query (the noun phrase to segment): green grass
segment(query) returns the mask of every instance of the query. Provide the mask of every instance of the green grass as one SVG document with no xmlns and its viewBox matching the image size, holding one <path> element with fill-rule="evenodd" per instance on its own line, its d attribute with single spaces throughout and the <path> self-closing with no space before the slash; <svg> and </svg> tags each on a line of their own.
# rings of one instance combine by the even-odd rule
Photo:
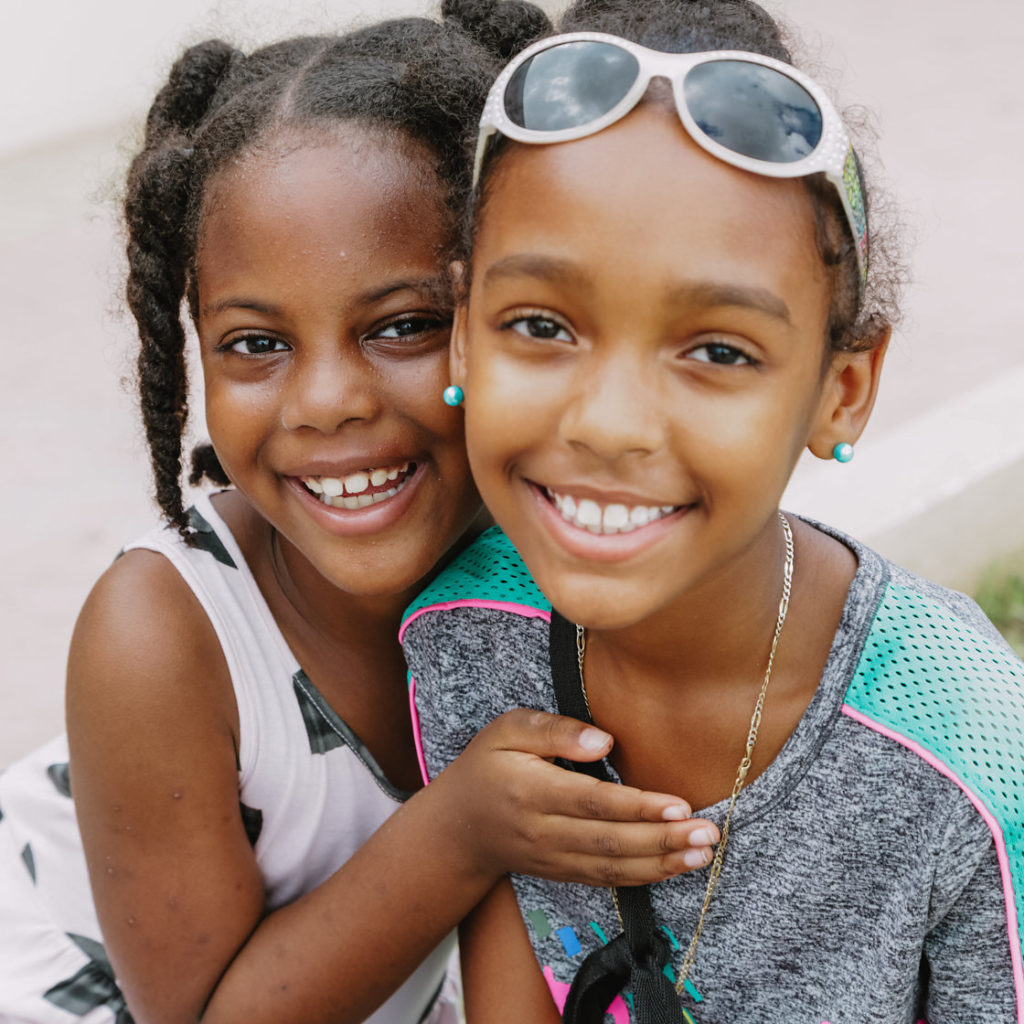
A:
<svg viewBox="0 0 1024 1024">
<path fill-rule="evenodd" d="M 975 599 L 1007 640 L 1020 655 L 1024 658 L 1024 551 L 987 567 L 975 593 Z"/>
</svg>

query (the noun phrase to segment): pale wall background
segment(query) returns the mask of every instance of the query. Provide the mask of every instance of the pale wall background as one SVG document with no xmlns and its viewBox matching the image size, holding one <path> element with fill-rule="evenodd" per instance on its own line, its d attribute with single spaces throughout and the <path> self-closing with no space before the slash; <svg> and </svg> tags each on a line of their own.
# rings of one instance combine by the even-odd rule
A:
<svg viewBox="0 0 1024 1024">
<path fill-rule="evenodd" d="M 63 665 L 74 617 L 92 582 L 122 545 L 152 522 L 145 455 L 122 378 L 129 372 L 133 331 L 120 310 L 121 266 L 113 197 L 146 105 L 182 46 L 217 33 L 247 47 L 296 32 L 323 31 L 389 14 L 423 10 L 418 2 L 278 3 L 118 0 L 35 2 L 4 0 L 0 12 L 4 56 L 0 64 L 0 407 L 4 412 L 2 528 L 0 532 L 0 767 L 62 728 Z M 1024 364 L 1019 328 L 1024 200 L 1018 183 L 1024 156 L 1024 94 L 1013 76 L 1024 48 L 1024 14 L 1011 0 L 977 0 L 969 6 L 947 0 L 771 0 L 819 54 L 843 103 L 863 103 L 874 111 L 887 171 L 917 242 L 906 320 L 895 340 L 875 420 L 852 465 L 802 465 L 787 506 L 818 515 L 867 539 L 892 556 L 943 581 L 970 587 L 982 563 L 1024 542 L 1024 432 L 1020 429 Z"/>
</svg>

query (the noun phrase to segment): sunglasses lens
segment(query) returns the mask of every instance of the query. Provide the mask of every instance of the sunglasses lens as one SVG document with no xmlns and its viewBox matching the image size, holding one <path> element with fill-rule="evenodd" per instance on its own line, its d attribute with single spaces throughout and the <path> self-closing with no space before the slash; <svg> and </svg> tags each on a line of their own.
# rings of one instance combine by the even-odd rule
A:
<svg viewBox="0 0 1024 1024">
<path fill-rule="evenodd" d="M 626 95 L 638 77 L 639 63 L 633 55 L 612 44 L 581 41 L 554 46 L 525 61 L 513 75 L 505 91 L 505 112 L 514 124 L 529 130 L 554 131 L 578 127 L 593 122 L 615 107 Z"/>
<path fill-rule="evenodd" d="M 813 152 L 822 137 L 822 114 L 817 104 L 808 92 L 794 80 L 774 69 L 738 60 L 713 60 L 696 66 L 686 76 L 683 88 L 687 108 L 702 131 L 716 143 L 740 155 L 772 163 L 789 163 L 800 160 Z"/>
</svg>

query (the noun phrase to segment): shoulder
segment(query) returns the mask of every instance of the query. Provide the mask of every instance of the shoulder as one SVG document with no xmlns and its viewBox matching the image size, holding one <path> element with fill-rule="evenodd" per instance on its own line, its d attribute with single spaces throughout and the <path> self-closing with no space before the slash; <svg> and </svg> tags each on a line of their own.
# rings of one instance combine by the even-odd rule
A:
<svg viewBox="0 0 1024 1024">
<path fill-rule="evenodd" d="M 537 586 L 514 546 L 499 528 L 494 527 L 484 533 L 441 572 L 414 600 L 404 614 L 403 631 L 425 613 L 443 612 L 460 607 L 482 607 L 530 617 L 550 617 L 551 606 Z"/>
<path fill-rule="evenodd" d="M 425 686 L 434 676 L 443 679 L 448 690 L 460 680 L 478 678 L 480 668 L 519 670 L 542 655 L 546 658 L 547 632 L 552 608 L 534 582 L 515 548 L 504 534 L 496 528 L 487 531 L 443 571 L 406 610 L 400 635 L 412 673 Z"/>
<path fill-rule="evenodd" d="M 898 746 L 910 757 L 954 786 L 990 831 L 1003 863 L 1024 864 L 1024 666 L 971 599 L 926 581 L 894 565 L 888 574 L 841 708 L 847 717 L 873 733 L 881 744 Z"/>
<path fill-rule="evenodd" d="M 523 706 L 551 711 L 553 705 L 548 656 L 548 633 L 551 610 L 513 546 L 501 531 L 493 529 L 485 533 L 442 572 L 405 612 L 401 635 L 408 665 L 421 747 L 431 773 L 451 760 L 484 725 L 512 707 Z"/>
<path fill-rule="evenodd" d="M 952 728 L 977 732 L 993 745 L 1020 744 L 1024 731 L 1024 665 L 968 596 L 933 584 L 893 565 L 873 615 L 847 695 L 847 704 L 888 724 L 905 726 L 930 739 L 928 749 L 939 752 L 935 741 Z"/>
<path fill-rule="evenodd" d="M 159 551 L 140 548 L 125 551 L 99 579 L 85 602 L 75 626 L 68 661 L 68 718 L 71 731 L 79 717 L 92 720 L 97 713 L 121 715 L 133 708 L 140 714 L 164 713 L 187 704 L 194 712 L 204 709 L 223 721 L 231 722 L 237 717 L 227 668 L 217 635 L 197 596 L 171 561 Z"/>
<path fill-rule="evenodd" d="M 991 711 L 1008 716 L 1016 728 L 1024 724 L 1024 665 L 971 597 L 923 579 L 839 532 L 813 524 L 851 548 L 860 562 L 847 598 L 837 642 L 843 642 L 851 657 L 846 704 L 889 724 L 912 719 L 915 713 L 933 712 L 946 728 L 953 722 L 978 723 Z"/>
</svg>

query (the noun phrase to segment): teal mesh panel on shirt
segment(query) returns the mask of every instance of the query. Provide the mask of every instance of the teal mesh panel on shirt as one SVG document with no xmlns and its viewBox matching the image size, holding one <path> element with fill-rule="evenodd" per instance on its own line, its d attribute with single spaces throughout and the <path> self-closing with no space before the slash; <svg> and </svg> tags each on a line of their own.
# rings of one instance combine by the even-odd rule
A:
<svg viewBox="0 0 1024 1024">
<path fill-rule="evenodd" d="M 517 551 L 501 530 L 495 527 L 487 531 L 440 574 L 413 602 L 405 612 L 405 621 L 423 608 L 460 601 L 482 601 L 523 605 L 550 613 L 551 606 L 533 580 Z"/>
<path fill-rule="evenodd" d="M 990 638 L 975 631 L 937 602 L 891 582 L 879 607 L 847 695 L 847 704 L 868 718 L 918 743 L 951 771 L 971 790 L 1001 826 L 1012 876 L 1018 923 L 1024 923 L 1024 720 L 1024 666 Z"/>
</svg>

